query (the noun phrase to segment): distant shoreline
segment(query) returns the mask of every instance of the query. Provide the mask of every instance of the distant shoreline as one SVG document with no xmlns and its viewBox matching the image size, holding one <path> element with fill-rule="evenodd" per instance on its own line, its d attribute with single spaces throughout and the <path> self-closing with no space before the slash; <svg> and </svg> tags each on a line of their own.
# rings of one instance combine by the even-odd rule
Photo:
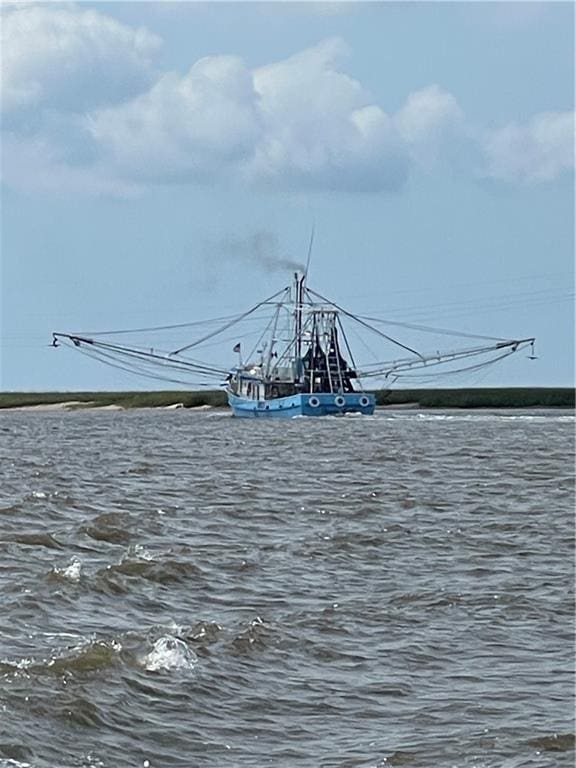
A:
<svg viewBox="0 0 576 768">
<path fill-rule="evenodd" d="M 24 409 L 29 410 L 73 410 L 91 408 L 111 410 L 120 410 L 138 408 L 228 408 L 224 391 L 133 391 L 122 392 L 0 392 L 0 410 Z M 461 408 L 465 409 L 486 408 L 576 408 L 575 388 L 533 388 L 515 387 L 510 388 L 424 389 L 382 390 L 375 391 L 377 406 L 395 408 Z"/>
</svg>

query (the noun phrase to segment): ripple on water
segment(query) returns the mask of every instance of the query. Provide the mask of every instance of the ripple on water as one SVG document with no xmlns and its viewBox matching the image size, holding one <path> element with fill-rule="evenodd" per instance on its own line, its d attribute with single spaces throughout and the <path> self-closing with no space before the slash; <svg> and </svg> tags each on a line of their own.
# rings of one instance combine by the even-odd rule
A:
<svg viewBox="0 0 576 768">
<path fill-rule="evenodd" d="M 222 413 L 170 412 L 3 414 L 0 439 L 10 440 L 10 461 L 0 463 L 0 600 L 0 768 L 26 763 L 32 768 L 210 768 L 214 766 L 294 768 L 383 768 L 390 765 L 431 768 L 573 768 L 573 416 L 566 413 L 382 412 L 369 419 L 239 423 Z"/>
</svg>

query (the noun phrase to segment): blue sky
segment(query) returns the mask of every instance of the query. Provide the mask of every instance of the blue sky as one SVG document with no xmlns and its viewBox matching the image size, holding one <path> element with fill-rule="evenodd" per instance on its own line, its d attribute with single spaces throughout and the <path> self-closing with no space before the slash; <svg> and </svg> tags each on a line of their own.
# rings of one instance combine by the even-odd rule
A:
<svg viewBox="0 0 576 768">
<path fill-rule="evenodd" d="M 264 235 L 274 257 L 304 261 L 313 221 L 316 231 L 310 281 L 314 288 L 356 312 L 509 338 L 537 336 L 537 362 L 518 356 L 480 376 L 457 380 L 453 385 L 569 386 L 574 380 L 574 78 L 573 5 L 569 3 L 359 3 L 342 3 L 122 3 L 5 3 L 2 13 L 2 235 L 0 385 L 3 390 L 150 388 L 150 384 L 49 345 L 52 331 L 85 331 L 184 322 L 241 310 L 286 284 L 290 275 L 245 258 L 248 245 Z M 227 340 L 215 353 L 224 365 L 234 363 Z M 409 331 L 397 335 L 410 344 Z"/>
</svg>

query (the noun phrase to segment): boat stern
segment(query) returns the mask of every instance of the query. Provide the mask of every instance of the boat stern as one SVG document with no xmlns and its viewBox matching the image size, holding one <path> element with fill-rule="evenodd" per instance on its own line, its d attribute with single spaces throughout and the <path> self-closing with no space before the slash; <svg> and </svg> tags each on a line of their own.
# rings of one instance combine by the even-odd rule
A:
<svg viewBox="0 0 576 768">
<path fill-rule="evenodd" d="M 375 398 L 373 394 L 356 392 L 339 394 L 325 393 L 302 393 L 280 398 L 261 400 L 239 397 L 228 389 L 228 401 L 235 417 L 278 417 L 289 418 L 297 416 L 337 416 L 349 414 L 373 415 L 375 407 Z"/>
<path fill-rule="evenodd" d="M 320 393 L 304 394 L 300 395 L 302 402 L 302 415 L 309 416 L 332 416 L 358 413 L 365 415 L 373 415 L 375 407 L 375 395 L 368 393 L 359 393 L 358 392 L 337 394 L 327 393 Z"/>
</svg>

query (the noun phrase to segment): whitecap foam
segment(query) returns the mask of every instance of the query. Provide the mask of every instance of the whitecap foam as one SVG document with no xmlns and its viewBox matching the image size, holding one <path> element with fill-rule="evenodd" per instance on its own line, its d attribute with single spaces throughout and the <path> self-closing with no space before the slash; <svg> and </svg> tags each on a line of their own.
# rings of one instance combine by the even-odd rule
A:
<svg viewBox="0 0 576 768">
<path fill-rule="evenodd" d="M 126 560 L 135 559 L 150 562 L 154 561 L 158 558 L 155 554 L 150 552 L 144 545 L 137 544 L 130 547 L 123 557 L 121 562 L 125 562 Z"/>
<path fill-rule="evenodd" d="M 147 671 L 160 671 L 183 670 L 190 671 L 195 668 L 198 658 L 194 652 L 189 648 L 185 642 L 171 635 L 167 635 L 161 637 L 155 641 L 153 648 L 142 660 L 142 664 Z"/>
<path fill-rule="evenodd" d="M 167 630 L 170 636 L 174 636 L 180 639 L 187 630 L 188 628 L 187 626 L 179 624 L 172 618 L 168 623 L 163 626 L 163 629 Z"/>
<path fill-rule="evenodd" d="M 62 578 L 79 583 L 81 576 L 82 563 L 77 557 L 73 557 L 69 565 L 63 568 L 54 568 L 53 570 L 54 574 Z"/>
<path fill-rule="evenodd" d="M 27 670 L 38 662 L 33 658 L 23 658 L 16 661 L 4 658 L 6 659 L 0 659 L 0 664 L 14 669 L 15 670 Z"/>
</svg>

